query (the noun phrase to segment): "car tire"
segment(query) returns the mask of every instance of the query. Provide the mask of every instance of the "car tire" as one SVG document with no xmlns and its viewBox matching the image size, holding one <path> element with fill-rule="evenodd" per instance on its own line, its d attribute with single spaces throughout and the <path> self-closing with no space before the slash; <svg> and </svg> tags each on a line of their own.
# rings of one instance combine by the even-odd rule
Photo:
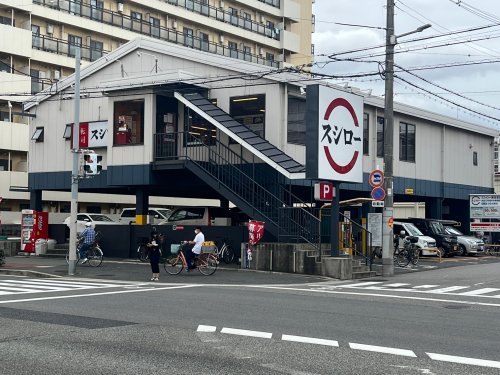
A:
<svg viewBox="0 0 500 375">
<path fill-rule="evenodd" d="M 460 246 L 459 244 L 461 252 L 460 255 L 463 256 L 467 256 L 468 254 L 465 246 L 460 244 Z"/>
</svg>

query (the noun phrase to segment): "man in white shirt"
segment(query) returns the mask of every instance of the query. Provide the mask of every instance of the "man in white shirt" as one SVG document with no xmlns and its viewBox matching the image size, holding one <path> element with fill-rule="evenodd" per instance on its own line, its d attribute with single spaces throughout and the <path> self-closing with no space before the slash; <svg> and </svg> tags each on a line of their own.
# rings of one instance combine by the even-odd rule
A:
<svg viewBox="0 0 500 375">
<path fill-rule="evenodd" d="M 190 241 L 187 243 L 195 245 L 191 249 L 186 251 L 186 259 L 188 266 L 188 270 L 190 269 L 194 269 L 195 267 L 193 264 L 193 259 L 195 255 L 197 255 L 201 254 L 202 247 L 203 243 L 205 240 L 204 234 L 202 232 L 201 227 L 196 227 L 195 230 L 196 235 L 193 241 Z"/>
</svg>

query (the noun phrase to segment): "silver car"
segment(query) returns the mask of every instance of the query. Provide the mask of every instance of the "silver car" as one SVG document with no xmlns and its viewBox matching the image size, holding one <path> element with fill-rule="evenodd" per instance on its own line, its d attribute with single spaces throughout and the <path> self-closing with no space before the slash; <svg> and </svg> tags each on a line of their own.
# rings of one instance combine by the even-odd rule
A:
<svg viewBox="0 0 500 375">
<path fill-rule="evenodd" d="M 457 240 L 461 251 L 461 255 L 464 256 L 470 254 L 480 254 L 484 253 L 485 248 L 485 244 L 483 240 L 472 236 L 465 235 L 456 228 L 451 226 L 445 226 L 446 232 L 452 235 L 457 236 Z"/>
</svg>

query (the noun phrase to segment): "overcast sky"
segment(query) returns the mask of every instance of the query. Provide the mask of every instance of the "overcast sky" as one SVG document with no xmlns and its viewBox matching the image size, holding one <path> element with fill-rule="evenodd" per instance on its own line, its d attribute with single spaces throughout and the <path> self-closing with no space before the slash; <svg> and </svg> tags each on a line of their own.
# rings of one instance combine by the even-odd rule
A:
<svg viewBox="0 0 500 375">
<path fill-rule="evenodd" d="M 395 74 L 411 83 L 482 114 L 500 119 L 500 0 L 396 0 L 395 19 L 395 34 L 399 35 L 413 30 L 422 25 L 430 23 L 433 27 L 419 33 L 399 38 L 396 48 L 395 63 L 406 69 L 418 67 L 470 63 L 478 63 L 473 65 L 411 71 L 419 76 L 442 87 L 437 87 L 404 72 Z M 386 20 L 386 0 L 316 0 L 313 10 L 316 18 L 316 28 L 313 37 L 317 66 L 313 69 L 318 73 L 340 75 L 377 72 L 384 63 L 384 48 L 372 49 L 366 51 L 339 55 L 338 58 L 351 58 L 364 55 L 367 60 L 376 61 L 371 63 L 343 62 L 332 62 L 327 56 L 366 47 L 373 47 L 385 44 L 385 30 L 353 26 L 344 26 L 336 23 L 344 23 L 385 28 Z M 500 129 L 500 121 L 492 120 L 445 102 L 395 78 L 395 100 L 467 121 Z M 365 89 L 372 89 L 372 95 L 384 95 L 384 84 L 379 76 L 368 76 L 363 78 L 335 80 L 334 82 Z M 495 24 L 499 25 L 480 30 L 430 39 L 418 42 L 406 42 L 413 39 Z M 483 105 L 449 94 L 445 89 L 455 92 L 488 106 Z M 491 39 L 471 42 L 463 41 L 487 37 Z M 431 49 L 432 45 L 458 43 Z M 426 48 L 416 51 L 405 51 L 414 47 Z M 498 61 L 493 63 L 484 63 L 489 60 Z M 380 54 L 373 57 L 369 54 Z"/>
</svg>

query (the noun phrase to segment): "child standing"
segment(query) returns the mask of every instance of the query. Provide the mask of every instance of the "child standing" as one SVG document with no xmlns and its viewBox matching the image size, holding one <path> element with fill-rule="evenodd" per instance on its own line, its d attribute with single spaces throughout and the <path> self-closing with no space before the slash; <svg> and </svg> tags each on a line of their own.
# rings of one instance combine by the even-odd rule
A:
<svg viewBox="0 0 500 375">
<path fill-rule="evenodd" d="M 151 235 L 150 237 L 150 241 L 148 244 L 149 252 L 149 256 L 152 273 L 151 281 L 159 281 L 159 265 L 161 253 L 160 248 L 160 242 L 159 237 L 156 230 L 156 227 L 152 227 Z"/>
</svg>

